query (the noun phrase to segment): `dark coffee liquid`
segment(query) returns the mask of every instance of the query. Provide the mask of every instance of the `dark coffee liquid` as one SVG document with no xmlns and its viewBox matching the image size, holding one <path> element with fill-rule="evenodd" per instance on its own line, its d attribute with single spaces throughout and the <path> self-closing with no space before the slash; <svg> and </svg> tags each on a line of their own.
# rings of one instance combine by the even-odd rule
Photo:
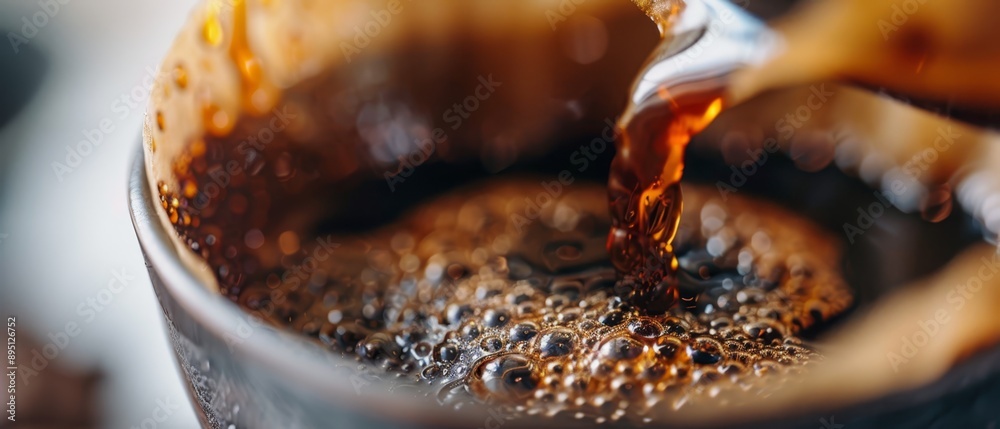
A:
<svg viewBox="0 0 1000 429">
<path fill-rule="evenodd" d="M 843 310 L 851 298 L 836 271 L 836 247 L 807 224 L 774 207 L 742 200 L 721 204 L 708 189 L 687 188 L 688 204 L 676 241 L 678 287 L 684 304 L 657 316 L 647 316 L 621 297 L 639 285 L 618 277 L 603 250 L 608 221 L 604 187 L 582 184 L 545 209 L 541 218 L 520 232 L 511 227 L 510 217 L 523 211 L 523 191 L 537 185 L 533 180 L 509 180 L 458 191 L 414 209 L 397 222 L 365 235 L 323 237 L 305 249 L 317 260 L 284 270 L 303 274 L 245 290 L 237 300 L 244 308 L 312 337 L 336 351 L 433 390 L 444 402 L 462 402 L 472 396 L 518 407 L 529 413 L 582 415 L 594 419 L 640 418 L 661 409 L 674 409 L 737 388 L 759 395 L 781 386 L 783 375 L 818 356 L 797 338 L 797 334 Z M 339 244 L 321 261 L 330 242 Z M 279 305 L 275 291 L 288 297 Z"/>
<path fill-rule="evenodd" d="M 543 207 L 541 215 L 526 225 L 511 219 L 526 212 L 526 196 L 538 194 L 539 180 L 507 177 L 415 202 L 403 211 L 389 202 L 408 201 L 405 192 L 393 193 L 369 173 L 382 167 L 359 155 L 372 149 L 370 141 L 401 125 L 408 132 L 425 130 L 414 118 L 441 112 L 440 106 L 420 102 L 453 100 L 420 83 L 440 81 L 439 70 L 412 68 L 393 70 L 391 92 L 382 84 L 366 87 L 347 71 L 334 70 L 274 95 L 241 37 L 232 38 L 229 52 L 241 75 L 244 100 L 261 102 L 274 110 L 245 105 L 246 114 L 225 122 L 209 103 L 204 106 L 207 133 L 189 144 L 172 166 L 179 188 L 159 184 L 160 202 L 184 243 L 211 266 L 221 293 L 249 312 L 315 340 L 335 353 L 355 359 L 453 405 L 469 400 L 493 401 L 520 415 L 567 415 L 599 421 L 626 419 L 644 421 L 699 400 L 713 405 L 720 393 L 766 394 L 818 356 L 799 336 L 846 309 L 852 298 L 839 274 L 837 245 L 810 224 L 776 207 L 736 197 L 721 202 L 710 189 L 685 188 L 684 211 L 681 206 L 683 151 L 691 136 L 705 127 L 723 108 L 718 91 L 670 92 L 627 112 L 608 187 L 578 181 Z M 477 139 L 486 126 L 474 119 L 435 150 L 451 153 Z M 396 106 L 381 122 L 357 121 L 376 100 L 379 107 Z M 219 44 L 210 21 L 205 31 L 208 44 Z M 505 105 L 498 94 L 494 110 Z M 479 114 L 489 119 L 489 105 Z"/>
<path fill-rule="evenodd" d="M 218 278 L 225 291 L 247 311 L 316 340 L 333 351 L 395 376 L 398 382 L 428 389 L 446 404 L 485 399 L 509 408 L 512 414 L 568 415 L 599 421 L 625 419 L 643 420 L 696 402 L 713 403 L 717 395 L 731 393 L 761 395 L 782 387 L 787 377 L 819 357 L 798 335 L 846 309 L 851 294 L 838 274 L 836 245 L 811 225 L 773 206 L 733 197 L 723 204 L 709 188 L 685 188 L 686 205 L 674 243 L 679 304 L 658 315 L 648 315 L 623 297 L 641 285 L 617 274 L 603 246 L 611 221 L 607 214 L 606 187 L 580 183 L 545 208 L 540 218 L 520 231 L 512 226 L 511 217 L 524 211 L 524 190 L 538 187 L 538 180 L 510 179 L 456 191 L 410 210 L 393 223 L 364 234 L 337 234 L 297 240 L 295 257 L 283 257 L 278 267 Z M 265 261 L 265 252 L 244 250 L 245 261 Z M 285 239 L 279 237 L 276 247 L 290 246 Z"/>
</svg>

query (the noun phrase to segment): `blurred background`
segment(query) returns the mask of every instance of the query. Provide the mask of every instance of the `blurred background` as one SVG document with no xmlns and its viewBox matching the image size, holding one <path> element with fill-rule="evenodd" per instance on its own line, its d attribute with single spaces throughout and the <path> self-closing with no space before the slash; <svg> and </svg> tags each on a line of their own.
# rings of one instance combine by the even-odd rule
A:
<svg viewBox="0 0 1000 429">
<path fill-rule="evenodd" d="M 195 2 L 191 0 L 152 1 L 116 0 L 5 0 L 0 3 L 0 152 L 0 315 L 16 318 L 17 349 L 20 366 L 16 427 L 51 428 L 113 427 L 197 428 L 197 424 L 163 331 L 163 320 L 147 275 L 126 206 L 126 171 L 136 153 L 150 79 L 164 53 Z M 78 160 L 66 152 L 86 137 L 84 130 L 101 143 Z M 32 375 L 23 363 L 45 368 Z"/>
</svg>

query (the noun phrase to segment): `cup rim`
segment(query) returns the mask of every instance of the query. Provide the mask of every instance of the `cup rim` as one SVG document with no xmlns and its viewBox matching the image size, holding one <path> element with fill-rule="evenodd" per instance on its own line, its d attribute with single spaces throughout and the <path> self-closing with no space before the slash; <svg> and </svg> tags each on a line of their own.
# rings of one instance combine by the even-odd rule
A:
<svg viewBox="0 0 1000 429">
<path fill-rule="evenodd" d="M 284 380 L 286 386 L 300 386 L 318 395 L 322 403 L 336 403 L 339 407 L 366 409 L 382 418 L 405 422 L 419 415 L 420 421 L 437 420 L 442 424 L 454 425 L 458 422 L 481 422 L 486 413 L 485 407 L 473 406 L 451 411 L 447 414 L 427 413 L 428 399 L 397 394 L 388 389 L 380 390 L 377 395 L 356 390 L 352 382 L 331 369 L 330 360 L 341 361 L 347 365 L 357 365 L 355 361 L 319 349 L 316 344 L 282 329 L 270 328 L 265 330 L 266 335 L 251 335 L 241 341 L 229 343 L 233 354 L 249 360 L 249 364 L 269 369 L 269 376 Z M 224 339 L 250 316 L 222 296 L 210 290 L 187 268 L 165 226 L 160 220 L 145 169 L 145 152 L 140 141 L 139 149 L 132 162 L 128 180 L 128 206 L 133 226 L 146 262 L 147 269 L 155 270 L 166 292 L 196 323 L 216 338 Z M 315 353 L 295 353 L 307 349 L 314 349 L 327 355 L 324 360 Z M 380 406 L 373 408 L 369 399 L 377 396 Z M 277 347 L 276 339 L 291 347 Z M 377 384 L 378 380 L 366 380 L 366 383 Z"/>
<path fill-rule="evenodd" d="M 233 354 L 249 360 L 248 364 L 267 369 L 272 377 L 283 380 L 286 386 L 302 387 L 317 395 L 318 401 L 343 408 L 367 410 L 369 416 L 399 422 L 417 422 L 428 427 L 477 427 L 496 413 L 485 404 L 470 403 L 458 409 L 441 406 L 430 397 L 409 396 L 394 392 L 387 383 L 376 380 L 365 381 L 382 386 L 377 392 L 356 391 L 353 382 L 331 368 L 331 360 L 354 366 L 357 362 L 325 350 L 312 341 L 281 328 L 264 327 L 265 335 L 255 334 L 230 345 Z M 145 169 L 145 153 L 140 136 L 137 152 L 130 168 L 127 193 L 129 212 L 148 269 L 155 270 L 166 292 L 196 323 L 216 338 L 223 339 L 250 316 L 223 296 L 210 290 L 188 269 L 159 215 Z M 941 397 L 981 380 L 984 374 L 998 374 L 995 363 L 1000 354 L 1000 344 L 980 351 L 929 384 L 902 391 L 886 392 L 877 399 L 847 404 L 823 411 L 846 415 L 873 417 L 900 411 L 914 400 L 925 401 L 932 397 Z M 518 420 L 517 427 L 538 427 L 553 428 L 574 426 L 577 420 L 554 418 Z M 794 422 L 799 415 L 793 411 L 790 420 L 774 414 L 758 416 L 744 423 L 752 427 Z M 727 421 L 723 419 L 703 422 L 703 426 L 714 427 Z M 310 348 L 319 353 L 296 353 Z M 440 410 L 448 412 L 428 411 L 429 404 Z M 376 398 L 379 405 L 373 406 L 371 400 Z"/>
</svg>

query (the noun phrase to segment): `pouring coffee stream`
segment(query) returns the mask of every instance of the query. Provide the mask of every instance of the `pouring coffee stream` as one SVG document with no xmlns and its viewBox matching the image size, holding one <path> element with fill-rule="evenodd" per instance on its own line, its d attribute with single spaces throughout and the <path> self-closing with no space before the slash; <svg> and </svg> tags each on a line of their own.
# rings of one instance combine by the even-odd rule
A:
<svg viewBox="0 0 1000 429">
<path fill-rule="evenodd" d="M 678 0 L 636 0 L 636 4 L 658 24 L 663 41 L 653 54 L 634 85 L 628 106 L 618 123 L 619 133 L 616 156 L 611 167 L 608 188 L 612 225 L 607 244 L 613 265 L 632 285 L 628 299 L 646 314 L 662 314 L 678 301 L 677 261 L 672 243 L 676 233 L 683 205 L 680 183 L 683 175 L 685 150 L 692 137 L 710 124 L 726 108 L 726 83 L 732 73 L 767 48 L 769 31 L 758 21 L 727 2 L 685 2 Z"/>
<path fill-rule="evenodd" d="M 879 27 L 886 39 L 875 39 L 876 27 L 857 30 L 851 20 L 879 22 L 876 7 L 857 1 L 846 7 L 823 2 L 793 16 L 797 18 L 771 29 L 729 2 L 668 0 L 633 0 L 658 25 L 663 40 L 637 78 L 627 109 L 619 121 L 618 152 L 610 170 L 609 197 L 613 226 L 608 238 L 608 248 L 618 273 L 634 281 L 635 288 L 628 292 L 633 303 L 650 313 L 661 313 L 678 301 L 675 257 L 672 244 L 683 203 L 679 183 L 683 175 L 685 150 L 692 136 L 705 129 L 722 111 L 748 101 L 761 94 L 815 82 L 845 80 L 899 97 L 908 93 L 922 98 L 913 104 L 920 108 L 980 125 L 997 126 L 996 115 L 983 113 L 985 108 L 997 105 L 996 99 L 985 96 L 994 90 L 979 91 L 973 81 L 960 78 L 979 67 L 996 68 L 996 64 L 954 54 L 932 57 L 930 41 L 907 43 L 909 30 L 886 36 L 899 27 Z M 930 189 L 920 202 L 929 219 L 942 219 L 951 205 L 949 177 L 917 177 Z M 898 160 L 915 154 L 921 149 L 917 143 L 899 144 L 883 136 L 871 146 Z M 956 14 L 942 12 L 943 19 L 914 19 L 917 32 L 930 27 L 937 34 L 955 30 L 947 24 Z M 965 33 L 948 35 L 950 41 L 965 40 L 986 30 L 975 26 Z M 853 111 L 833 121 L 878 122 Z M 851 90 L 860 107 L 876 95 L 863 95 L 866 90 Z M 896 63 L 876 66 L 873 58 L 901 58 Z M 956 169 L 953 159 L 943 163 L 941 170 Z M 992 8 L 985 2 L 968 1 L 980 9 Z M 840 34 L 846 34 L 840 44 L 832 41 Z M 934 76 L 920 77 L 927 67 Z M 970 129 L 967 134 L 981 134 L 981 130 Z M 897 82 L 891 76 L 905 77 Z"/>
</svg>

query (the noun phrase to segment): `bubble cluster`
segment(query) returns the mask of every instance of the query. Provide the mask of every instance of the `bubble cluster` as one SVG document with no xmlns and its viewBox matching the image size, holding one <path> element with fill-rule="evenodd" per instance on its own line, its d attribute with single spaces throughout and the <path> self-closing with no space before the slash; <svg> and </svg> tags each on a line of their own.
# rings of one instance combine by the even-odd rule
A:
<svg viewBox="0 0 1000 429">
<path fill-rule="evenodd" d="M 612 166 L 610 188 L 576 181 L 528 221 L 521 215 L 538 210 L 526 196 L 539 195 L 539 181 L 509 178 L 450 193 L 400 214 L 394 209 L 423 197 L 418 184 L 386 188 L 381 171 L 404 171 L 395 162 L 399 130 L 420 137 L 446 124 L 422 121 L 423 112 L 443 112 L 441 93 L 460 92 L 460 77 L 478 75 L 477 61 L 465 61 L 443 80 L 439 67 L 427 72 L 409 60 L 389 69 L 379 84 L 357 85 L 357 69 L 337 66 L 282 90 L 273 79 L 282 69 L 251 50 L 252 15 L 242 0 L 223 8 L 214 3 L 198 19 L 194 34 L 198 55 L 167 61 L 171 79 L 159 85 L 167 99 L 151 111 L 147 132 L 165 139 L 158 153 L 154 137 L 149 138 L 150 151 L 169 163 L 155 180 L 160 203 L 183 245 L 208 264 L 221 294 L 270 323 L 301 333 L 332 351 L 404 382 L 418 385 L 449 406 L 484 400 L 523 415 L 567 415 L 601 421 L 649 419 L 652 410 L 673 410 L 700 400 L 725 406 L 730 391 L 764 396 L 821 356 L 802 339 L 848 308 L 852 298 L 838 272 L 839 254 L 834 244 L 811 225 L 780 209 L 734 196 L 724 202 L 714 198 L 715 190 L 685 188 L 681 215 L 680 152 L 691 134 L 704 127 L 723 107 L 720 98 L 670 101 L 686 106 L 651 119 L 669 138 L 645 136 L 627 128 L 617 147 L 630 147 L 631 159 L 620 152 Z M 537 106 L 537 91 L 507 90 L 437 149 L 445 161 L 482 153 L 479 146 L 496 129 L 515 136 L 521 121 L 556 116 L 529 108 L 512 117 L 508 93 L 524 93 Z M 476 42 L 454 52 L 467 60 L 495 50 Z M 426 58 L 419 43 L 400 45 L 401 58 Z M 536 140 L 503 138 L 511 149 L 536 144 Z M 650 152 L 649 142 L 672 141 L 671 151 Z M 181 133 L 194 122 L 205 130 L 194 135 Z M 296 30 L 289 51 L 304 49 Z M 544 39 L 530 39 L 532 53 Z M 222 85 L 235 76 L 236 88 Z"/>
<path fill-rule="evenodd" d="M 256 272 L 232 298 L 246 310 L 315 339 L 329 349 L 404 380 L 424 386 L 446 403 L 487 400 L 509 408 L 514 413 L 552 415 L 562 414 L 605 421 L 627 418 L 640 421 L 653 410 L 676 409 L 697 401 L 719 401 L 727 391 L 763 395 L 779 387 L 784 376 L 801 371 L 821 356 L 799 337 L 805 330 L 818 327 L 851 305 L 851 294 L 839 275 L 837 247 L 810 224 L 767 204 L 730 197 L 728 204 L 712 198 L 713 190 L 685 188 L 686 206 L 676 242 L 681 303 L 662 315 L 646 315 L 620 297 L 634 285 L 634 278 L 617 276 L 604 249 L 608 221 L 604 188 L 581 184 L 544 208 L 538 220 L 518 230 L 510 216 L 523 210 L 521 194 L 538 182 L 513 180 L 484 185 L 447 195 L 416 208 L 395 223 L 366 234 L 332 237 L 338 244 L 323 261 L 284 258 L 285 265 L 272 272 Z M 305 255 L 323 244 L 303 238 L 300 245 Z M 301 280 L 284 274 L 307 271 L 309 276 Z"/>
</svg>

